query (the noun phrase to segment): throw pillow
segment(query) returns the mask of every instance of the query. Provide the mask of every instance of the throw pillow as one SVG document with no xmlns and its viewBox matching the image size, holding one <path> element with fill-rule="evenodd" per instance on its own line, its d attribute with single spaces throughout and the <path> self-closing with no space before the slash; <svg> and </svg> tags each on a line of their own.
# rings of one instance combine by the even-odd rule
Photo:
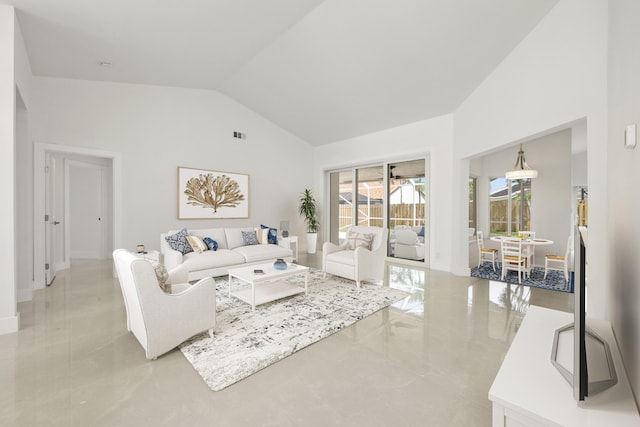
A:
<svg viewBox="0 0 640 427">
<path fill-rule="evenodd" d="M 257 245 L 259 244 L 257 239 L 256 232 L 254 231 L 241 231 L 242 235 L 243 243 L 244 246 L 253 245 Z"/>
<path fill-rule="evenodd" d="M 205 237 L 203 240 L 206 245 L 207 245 L 208 249 L 212 251 L 216 251 L 218 248 L 218 243 L 214 240 L 209 237 Z"/>
<path fill-rule="evenodd" d="M 268 243 L 273 244 L 277 244 L 277 230 L 278 229 L 267 226 L 261 224 L 261 229 L 268 229 Z"/>
<path fill-rule="evenodd" d="M 267 228 L 258 230 L 257 231 L 258 242 L 261 244 L 267 244 L 269 243 L 268 238 L 269 230 L 270 229 Z"/>
<path fill-rule="evenodd" d="M 416 234 L 420 237 L 424 237 L 425 227 L 423 226 L 419 232 Z"/>
<path fill-rule="evenodd" d="M 165 293 L 171 293 L 171 285 L 169 280 L 169 276 L 165 266 L 153 260 L 152 264 L 159 286 Z"/>
<path fill-rule="evenodd" d="M 195 252 L 199 254 L 203 252 L 204 251 L 208 250 L 208 247 L 200 237 L 191 235 L 189 235 L 186 237 L 189 244 Z"/>
<path fill-rule="evenodd" d="M 363 247 L 368 250 L 371 250 L 372 242 L 373 242 L 374 234 L 372 233 L 360 233 L 349 231 L 347 239 L 347 245 L 350 250 L 354 250 L 359 247 Z"/>
<path fill-rule="evenodd" d="M 172 249 L 181 252 L 183 255 L 192 252 L 193 250 L 186 238 L 188 234 L 187 230 L 188 229 L 184 228 L 176 233 L 172 235 L 166 236 L 165 239 Z"/>
</svg>

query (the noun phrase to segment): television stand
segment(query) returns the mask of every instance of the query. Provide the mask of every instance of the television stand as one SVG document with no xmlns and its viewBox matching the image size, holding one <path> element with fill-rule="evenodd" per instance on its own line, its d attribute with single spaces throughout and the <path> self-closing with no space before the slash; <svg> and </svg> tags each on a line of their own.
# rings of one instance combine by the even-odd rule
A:
<svg viewBox="0 0 640 427">
<path fill-rule="evenodd" d="M 573 399 L 573 388 L 555 368 L 550 360 L 555 331 L 573 321 L 572 314 L 531 305 L 491 387 L 489 397 L 493 404 L 493 427 L 514 425 L 531 426 L 592 426 L 600 425 L 623 426 L 640 426 L 640 416 L 630 388 L 610 324 L 606 321 L 595 319 L 588 319 L 589 326 L 609 344 L 618 380 L 615 385 L 599 393 L 589 397 L 579 406 L 577 401 Z"/>
<path fill-rule="evenodd" d="M 587 396 L 592 396 L 611 387 L 617 383 L 617 377 L 610 348 L 606 340 L 601 337 L 590 328 L 585 327 L 585 341 L 587 361 L 588 382 L 580 381 L 587 391 Z M 577 399 L 573 372 L 576 367 L 573 355 L 575 335 L 575 324 L 572 323 L 556 330 L 551 355 L 551 362 L 570 385 L 574 386 L 574 398 Z"/>
</svg>

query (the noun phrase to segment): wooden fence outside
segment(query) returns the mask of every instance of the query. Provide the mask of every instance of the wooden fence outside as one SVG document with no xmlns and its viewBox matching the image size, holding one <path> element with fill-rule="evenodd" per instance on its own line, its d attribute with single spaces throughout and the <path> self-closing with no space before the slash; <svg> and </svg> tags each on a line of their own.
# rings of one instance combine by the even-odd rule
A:
<svg viewBox="0 0 640 427">
<path fill-rule="evenodd" d="M 421 226 L 425 225 L 425 204 L 420 204 L 416 205 L 410 204 L 393 204 L 390 208 L 389 216 L 390 220 L 390 228 L 400 225 Z M 358 225 L 366 225 L 383 227 L 383 205 L 378 204 L 372 205 L 362 205 L 358 206 Z M 353 216 L 352 205 L 342 204 L 339 207 L 340 229 L 351 225 Z"/>
</svg>

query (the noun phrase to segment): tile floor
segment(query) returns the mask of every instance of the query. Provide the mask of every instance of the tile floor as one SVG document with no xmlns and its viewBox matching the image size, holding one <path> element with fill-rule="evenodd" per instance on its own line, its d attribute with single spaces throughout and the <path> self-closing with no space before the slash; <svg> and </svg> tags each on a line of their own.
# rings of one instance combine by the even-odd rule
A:
<svg viewBox="0 0 640 427">
<path fill-rule="evenodd" d="M 527 309 L 530 304 L 571 311 L 573 295 L 451 275 L 444 272 L 389 264 L 385 283 L 410 290 L 411 296 L 217 393 L 210 390 L 177 349 L 154 361 L 147 361 L 137 340 L 126 331 L 124 308 L 118 282 L 113 278 L 111 261 L 75 261 L 70 269 L 60 273 L 51 287 L 36 292 L 33 301 L 19 304 L 21 328 L 18 333 L 0 336 L 0 426 L 12 426 L 335 426 L 490 426 L 492 409 L 486 394 Z M 319 254 L 301 257 L 300 264 L 318 267 Z"/>
</svg>

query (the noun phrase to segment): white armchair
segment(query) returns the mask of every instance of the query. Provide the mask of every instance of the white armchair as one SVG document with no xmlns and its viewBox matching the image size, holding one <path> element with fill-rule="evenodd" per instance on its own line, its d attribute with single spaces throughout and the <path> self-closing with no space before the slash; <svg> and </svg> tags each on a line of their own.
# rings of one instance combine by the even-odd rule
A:
<svg viewBox="0 0 640 427">
<path fill-rule="evenodd" d="M 403 229 L 394 231 L 395 239 L 394 256 L 399 258 L 415 260 L 420 260 L 424 259 L 425 253 L 424 243 L 420 242 L 417 233 L 411 229 Z"/>
<path fill-rule="evenodd" d="M 113 254 L 127 312 L 127 326 L 145 350 L 147 359 L 154 359 L 172 349 L 194 335 L 208 329 L 211 336 L 215 325 L 215 283 L 212 278 L 205 278 L 193 285 L 186 284 L 172 284 L 172 293 L 168 294 L 161 290 L 152 265 L 149 261 L 138 257 L 122 249 L 117 249 Z M 181 278 L 181 273 L 177 272 L 173 277 L 175 281 Z"/>
<path fill-rule="evenodd" d="M 325 242 L 323 246 L 323 270 L 325 277 L 329 273 L 356 281 L 356 286 L 360 287 L 362 281 L 369 280 L 382 280 L 384 273 L 384 262 L 386 257 L 388 234 L 388 229 L 379 227 L 353 226 L 347 232 L 347 239 L 343 245 L 336 245 L 330 242 Z M 370 250 L 366 246 L 366 241 L 368 237 L 372 237 L 370 241 Z M 359 234 L 358 238 L 351 238 L 355 233 Z"/>
</svg>

